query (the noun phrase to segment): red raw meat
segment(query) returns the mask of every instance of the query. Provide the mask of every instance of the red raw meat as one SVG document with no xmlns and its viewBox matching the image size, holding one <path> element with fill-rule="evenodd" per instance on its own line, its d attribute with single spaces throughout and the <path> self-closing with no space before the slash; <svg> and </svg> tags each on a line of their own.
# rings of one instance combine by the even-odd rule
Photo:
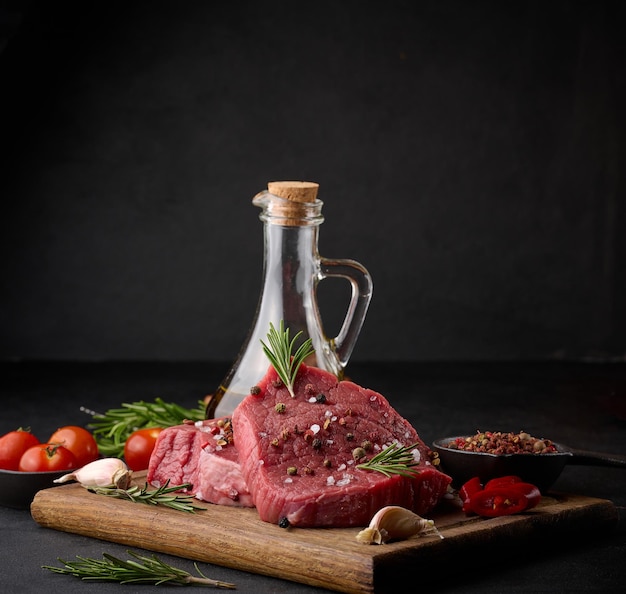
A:
<svg viewBox="0 0 626 594">
<path fill-rule="evenodd" d="M 159 436 L 150 460 L 147 477 L 147 482 L 156 487 L 162 486 L 169 480 L 171 485 L 189 483 L 193 486 L 185 491 L 200 500 L 216 504 L 245 507 L 253 507 L 253 502 L 239 464 L 238 452 L 232 442 L 232 432 L 230 428 L 230 419 L 222 418 L 165 428 Z"/>
<path fill-rule="evenodd" d="M 452 479 L 431 464 L 431 452 L 408 421 L 398 414 L 381 394 L 347 381 L 339 382 L 333 374 L 303 364 L 300 368 L 294 385 L 296 397 L 292 398 L 272 366 L 258 385 L 258 394 L 248 395 L 232 414 L 232 424 L 242 471 L 261 519 L 267 522 L 304 527 L 342 527 L 367 525 L 374 514 L 385 505 L 401 505 L 421 515 L 429 514 L 445 494 Z M 395 475 L 388 477 L 379 472 L 355 468 L 357 463 L 365 461 L 391 444 L 406 446 L 417 444 L 414 453 L 419 463 L 415 477 Z M 355 462 L 353 451 L 360 446 L 367 451 L 366 458 Z"/>
</svg>

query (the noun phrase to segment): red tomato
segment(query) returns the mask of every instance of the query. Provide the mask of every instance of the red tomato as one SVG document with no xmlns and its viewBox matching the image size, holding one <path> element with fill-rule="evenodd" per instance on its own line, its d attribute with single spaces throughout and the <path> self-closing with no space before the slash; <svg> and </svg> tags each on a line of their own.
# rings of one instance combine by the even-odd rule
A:
<svg viewBox="0 0 626 594">
<path fill-rule="evenodd" d="M 127 465 L 131 470 L 136 471 L 147 469 L 149 465 L 150 458 L 158 437 L 163 429 L 157 427 L 153 428 L 141 429 L 132 433 L 125 442 L 124 453 L 124 458 Z"/>
<path fill-rule="evenodd" d="M 523 492 L 510 486 L 502 486 L 484 490 L 474 493 L 470 498 L 468 504 L 469 511 L 485 517 L 494 517 L 514 514 L 523 511 L 528 508 L 529 500 Z"/>
<path fill-rule="evenodd" d="M 20 460 L 19 467 L 19 471 L 34 472 L 61 470 L 71 470 L 77 468 L 76 458 L 72 452 L 64 447 L 57 444 L 40 444 L 29 448 L 24 453 Z"/>
<path fill-rule="evenodd" d="M 10 432 L 0 437 L 0 468 L 7 470 L 18 470 L 21 457 L 27 449 L 40 443 L 37 437 L 32 434 L 29 430 L 18 429 Z"/>
<path fill-rule="evenodd" d="M 97 443 L 92 434 L 87 430 L 78 426 L 65 426 L 56 430 L 51 436 L 48 443 L 61 445 L 72 452 L 76 459 L 77 466 L 81 467 L 95 460 L 99 457 L 99 453 Z"/>
</svg>

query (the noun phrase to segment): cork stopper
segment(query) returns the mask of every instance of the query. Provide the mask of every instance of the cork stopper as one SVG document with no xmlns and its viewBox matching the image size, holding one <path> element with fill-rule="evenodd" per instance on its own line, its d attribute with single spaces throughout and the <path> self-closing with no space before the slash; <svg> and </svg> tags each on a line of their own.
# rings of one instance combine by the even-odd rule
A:
<svg viewBox="0 0 626 594">
<path fill-rule="evenodd" d="M 277 198 L 266 203 L 268 215 L 272 216 L 272 222 L 287 226 L 301 226 L 311 224 L 318 224 L 323 220 L 320 213 L 322 202 L 317 199 L 319 184 L 314 182 L 300 181 L 274 181 L 268 183 L 268 192 Z"/>
<path fill-rule="evenodd" d="M 301 181 L 276 181 L 268 183 L 268 191 L 272 194 L 291 201 L 302 203 L 312 202 L 316 201 L 319 184 L 313 182 Z"/>
</svg>

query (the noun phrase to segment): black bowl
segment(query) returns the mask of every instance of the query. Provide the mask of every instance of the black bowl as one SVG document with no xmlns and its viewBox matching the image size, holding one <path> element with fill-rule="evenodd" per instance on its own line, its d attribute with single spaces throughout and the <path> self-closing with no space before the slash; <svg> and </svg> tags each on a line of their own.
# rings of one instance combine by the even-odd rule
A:
<svg viewBox="0 0 626 594">
<path fill-rule="evenodd" d="M 0 505 L 6 507 L 21 509 L 29 509 L 31 503 L 36 493 L 40 490 L 47 488 L 59 486 L 52 481 L 68 473 L 72 472 L 71 470 L 57 471 L 27 472 L 4 470 L 0 470 Z"/>
<path fill-rule="evenodd" d="M 518 475 L 522 480 L 536 485 L 543 494 L 552 486 L 559 476 L 567 463 L 572 461 L 574 454 L 568 447 L 553 443 L 558 452 L 539 454 L 509 454 L 499 455 L 487 453 L 461 450 L 450 448 L 445 445 L 460 438 L 457 436 L 434 440 L 432 447 L 439 455 L 441 462 L 441 470 L 453 478 L 452 486 L 458 488 L 468 480 L 476 476 L 484 483 L 493 478 L 510 475 Z"/>
</svg>

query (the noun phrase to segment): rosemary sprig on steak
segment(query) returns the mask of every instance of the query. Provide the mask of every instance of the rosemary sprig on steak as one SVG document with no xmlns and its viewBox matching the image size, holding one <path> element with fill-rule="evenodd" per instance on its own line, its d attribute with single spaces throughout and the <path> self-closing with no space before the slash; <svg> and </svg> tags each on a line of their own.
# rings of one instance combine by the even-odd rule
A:
<svg viewBox="0 0 626 594">
<path fill-rule="evenodd" d="M 388 477 L 395 474 L 410 477 L 415 476 L 419 471 L 411 467 L 419 465 L 412 452 L 417 448 L 418 444 L 414 444 L 400 447 L 396 444 L 392 444 L 377 454 L 368 461 L 357 465 L 360 469 L 377 471 Z"/>
<path fill-rule="evenodd" d="M 155 555 L 149 557 L 138 554 L 132 551 L 127 552 L 134 558 L 125 561 L 104 552 L 102 560 L 79 556 L 76 557 L 77 561 L 66 561 L 60 558 L 58 560 L 65 567 L 47 566 L 41 566 L 57 574 L 72 575 L 86 581 L 115 582 L 122 584 L 128 584 L 132 583 L 160 585 L 165 584 L 186 585 L 201 585 L 226 589 L 236 589 L 235 584 L 207 578 L 194 562 L 194 566 L 200 577 L 196 577 L 186 571 L 168 564 L 161 560 Z"/>
<path fill-rule="evenodd" d="M 190 495 L 173 494 L 182 489 L 191 487 L 189 483 L 173 486 L 169 486 L 169 480 L 164 485 L 154 490 L 149 490 L 147 482 L 142 489 L 137 486 L 133 486 L 127 489 L 121 489 L 113 487 L 90 487 L 88 490 L 96 494 L 109 496 L 134 502 L 163 506 L 182 511 L 193 513 L 197 510 L 203 510 L 204 508 L 193 505 L 194 497 Z"/>
<path fill-rule="evenodd" d="M 291 396 L 295 399 L 294 384 L 297 373 L 300 366 L 307 357 L 314 352 L 310 338 L 303 342 L 292 357 L 292 352 L 295 346 L 297 340 L 303 331 L 298 332 L 290 342 L 290 332 L 289 328 L 285 329 L 283 320 L 280 320 L 278 332 L 270 321 L 270 329 L 267 335 L 269 346 L 261 340 L 263 350 L 273 366 L 280 378 L 288 389 Z"/>
</svg>

